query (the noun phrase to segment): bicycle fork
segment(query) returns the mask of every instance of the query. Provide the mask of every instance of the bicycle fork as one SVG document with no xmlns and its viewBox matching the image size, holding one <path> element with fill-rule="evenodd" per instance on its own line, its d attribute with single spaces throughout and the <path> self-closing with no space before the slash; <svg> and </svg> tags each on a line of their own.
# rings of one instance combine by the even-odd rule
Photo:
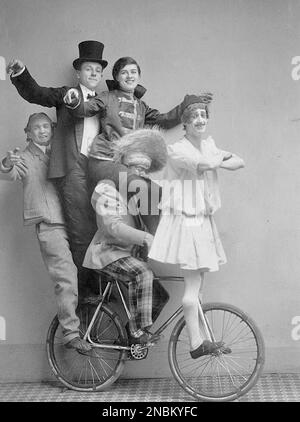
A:
<svg viewBox="0 0 300 422">
<path fill-rule="evenodd" d="M 206 335 L 207 339 L 213 342 L 215 342 L 215 338 L 211 327 L 202 309 L 200 298 L 198 302 L 198 307 L 199 315 L 200 319 Z"/>
</svg>

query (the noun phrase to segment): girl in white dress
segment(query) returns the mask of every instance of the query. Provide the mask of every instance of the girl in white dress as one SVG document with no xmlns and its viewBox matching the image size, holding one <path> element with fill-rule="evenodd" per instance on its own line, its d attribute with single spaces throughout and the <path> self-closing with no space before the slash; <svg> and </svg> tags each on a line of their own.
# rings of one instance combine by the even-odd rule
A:
<svg viewBox="0 0 300 422">
<path fill-rule="evenodd" d="M 168 146 L 168 160 L 166 177 L 163 182 L 162 199 L 160 206 L 162 211 L 161 219 L 149 254 L 149 258 L 165 263 L 178 264 L 184 275 L 185 287 L 182 301 L 185 319 L 190 341 L 190 352 L 193 359 L 197 358 L 203 355 L 212 353 L 221 348 L 223 344 L 205 339 L 199 321 L 198 296 L 201 301 L 204 273 L 218 270 L 220 264 L 226 263 L 226 258 L 213 217 L 214 212 L 221 206 L 217 177 L 217 168 L 236 170 L 245 166 L 243 160 L 236 155 L 217 148 L 212 137 L 203 138 L 208 122 L 208 107 L 211 97 L 188 95 L 185 100 L 181 119 L 185 130 L 185 135 L 180 141 Z M 230 353 L 230 349 L 224 348 L 223 353 Z"/>
</svg>

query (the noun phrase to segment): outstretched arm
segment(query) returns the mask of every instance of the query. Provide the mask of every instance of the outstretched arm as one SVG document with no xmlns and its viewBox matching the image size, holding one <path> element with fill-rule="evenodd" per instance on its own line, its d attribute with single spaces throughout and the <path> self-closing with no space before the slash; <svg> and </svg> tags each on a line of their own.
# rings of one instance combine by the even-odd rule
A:
<svg viewBox="0 0 300 422">
<path fill-rule="evenodd" d="M 175 107 L 167 113 L 161 114 L 158 110 L 150 108 L 149 106 L 144 103 L 146 108 L 145 115 L 145 125 L 157 125 L 165 129 L 169 129 L 176 126 L 180 124 L 181 118 L 181 105 L 179 105 Z"/>
<path fill-rule="evenodd" d="M 185 105 L 185 101 L 182 101 L 179 105 L 175 107 L 166 113 L 160 113 L 158 110 L 150 108 L 150 107 L 144 103 L 146 108 L 145 117 L 145 125 L 157 125 L 165 129 L 169 129 L 174 127 L 181 123 L 181 116 Z M 205 101 L 210 102 L 212 99 L 213 94 L 208 92 L 204 93 L 201 93 L 199 97 L 202 97 Z"/>
<path fill-rule="evenodd" d="M 211 155 L 208 157 L 201 154 L 194 155 L 178 142 L 173 145 L 168 145 L 168 156 L 171 162 L 177 167 L 191 171 L 192 173 L 199 174 L 205 171 L 208 171 L 216 169 L 222 165 L 225 156 L 229 154 L 224 151 L 216 151 L 216 153 Z"/>
<path fill-rule="evenodd" d="M 31 103 L 38 104 L 42 106 L 49 107 L 59 107 L 63 102 L 63 98 L 68 89 L 67 87 L 55 88 L 51 88 L 43 87 L 39 86 L 35 80 L 33 79 L 28 70 L 20 60 L 14 59 L 7 65 L 7 73 L 10 75 L 11 81 L 16 88 L 20 95 L 27 101 Z"/>
<path fill-rule="evenodd" d="M 206 140 L 209 146 L 210 152 L 209 157 L 211 158 L 209 159 L 214 161 L 216 159 L 221 158 L 221 162 L 215 164 L 217 165 L 213 168 L 208 169 L 212 170 L 215 168 L 221 168 L 229 170 L 236 170 L 245 166 L 244 162 L 240 157 L 233 153 L 219 149 L 215 144 L 215 143 L 212 137 L 210 137 Z"/>
<path fill-rule="evenodd" d="M 235 170 L 246 167 L 245 166 L 245 164 L 242 158 L 241 158 L 235 154 L 229 154 L 231 155 L 227 158 L 225 158 L 220 166 L 220 168 L 226 169 L 229 170 Z"/>
</svg>

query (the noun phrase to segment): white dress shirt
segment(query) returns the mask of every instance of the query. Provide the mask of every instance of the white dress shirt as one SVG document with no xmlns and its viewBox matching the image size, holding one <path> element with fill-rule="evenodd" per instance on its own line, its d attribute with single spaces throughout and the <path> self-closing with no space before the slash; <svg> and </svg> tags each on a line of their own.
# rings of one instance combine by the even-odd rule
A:
<svg viewBox="0 0 300 422">
<path fill-rule="evenodd" d="M 88 156 L 90 148 L 94 138 L 99 134 L 100 124 L 98 115 L 94 115 L 96 116 L 89 117 L 85 117 L 84 120 L 84 125 L 82 141 L 81 148 L 81 154 Z M 94 96 L 96 91 L 92 91 L 83 85 L 81 83 L 80 86 L 83 94 L 83 98 L 84 102 L 88 101 L 88 100 L 87 96 L 90 95 Z"/>
</svg>

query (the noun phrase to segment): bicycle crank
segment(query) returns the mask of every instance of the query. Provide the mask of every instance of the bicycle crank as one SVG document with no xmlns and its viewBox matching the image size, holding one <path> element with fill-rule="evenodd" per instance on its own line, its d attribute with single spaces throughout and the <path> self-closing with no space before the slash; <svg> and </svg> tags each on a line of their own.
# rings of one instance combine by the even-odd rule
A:
<svg viewBox="0 0 300 422">
<path fill-rule="evenodd" d="M 132 344 L 130 348 L 130 352 L 133 359 L 138 360 L 144 359 L 147 357 L 148 353 L 148 348 L 140 344 Z"/>
</svg>

